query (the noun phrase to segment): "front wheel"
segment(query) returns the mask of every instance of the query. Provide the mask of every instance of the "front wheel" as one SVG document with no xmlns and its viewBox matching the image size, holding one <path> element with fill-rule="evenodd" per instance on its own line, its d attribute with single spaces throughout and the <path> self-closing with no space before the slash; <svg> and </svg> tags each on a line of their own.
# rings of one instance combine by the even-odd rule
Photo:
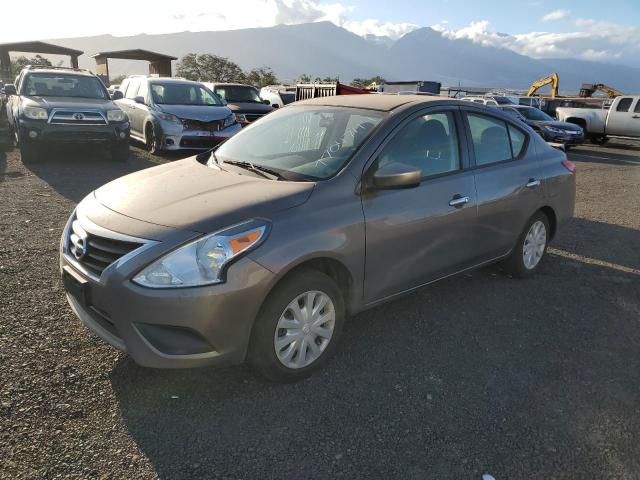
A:
<svg viewBox="0 0 640 480">
<path fill-rule="evenodd" d="M 288 277 L 271 292 L 259 314 L 253 329 L 249 349 L 248 359 L 252 366 L 267 379 L 279 382 L 288 382 L 302 379 L 321 366 L 333 353 L 342 331 L 345 313 L 343 296 L 335 282 L 328 276 L 316 270 L 302 270 Z"/>
<path fill-rule="evenodd" d="M 145 138 L 147 151 L 152 154 L 157 154 L 159 151 L 158 140 L 155 129 L 153 124 L 148 124 L 145 130 Z"/>
<path fill-rule="evenodd" d="M 607 143 L 609 139 L 606 135 L 595 135 L 595 134 L 590 136 L 590 141 L 595 144 L 598 145 L 603 145 Z"/>
<path fill-rule="evenodd" d="M 533 275 L 537 270 L 546 251 L 549 238 L 549 222 L 547 217 L 543 212 L 538 212 L 530 219 L 518 240 L 517 244 L 510 256 L 504 262 L 504 266 L 508 273 L 516 277 L 523 278 Z"/>
<path fill-rule="evenodd" d="M 24 142 L 20 142 L 19 147 L 21 158 L 23 164 L 29 163 L 33 163 L 39 159 L 39 151 L 37 147 L 33 145 Z"/>
</svg>

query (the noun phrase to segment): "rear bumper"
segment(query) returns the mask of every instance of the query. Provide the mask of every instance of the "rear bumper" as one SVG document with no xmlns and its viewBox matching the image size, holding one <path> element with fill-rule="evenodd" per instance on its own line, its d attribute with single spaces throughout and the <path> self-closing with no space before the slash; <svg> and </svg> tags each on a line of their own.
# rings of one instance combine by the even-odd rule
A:
<svg viewBox="0 0 640 480">
<path fill-rule="evenodd" d="M 46 122 L 26 119 L 19 120 L 19 131 L 20 141 L 34 145 L 67 144 L 103 144 L 115 146 L 125 144 L 129 142 L 130 127 L 128 122 L 118 123 L 114 123 L 106 125 L 70 125 L 50 124 Z"/>
</svg>

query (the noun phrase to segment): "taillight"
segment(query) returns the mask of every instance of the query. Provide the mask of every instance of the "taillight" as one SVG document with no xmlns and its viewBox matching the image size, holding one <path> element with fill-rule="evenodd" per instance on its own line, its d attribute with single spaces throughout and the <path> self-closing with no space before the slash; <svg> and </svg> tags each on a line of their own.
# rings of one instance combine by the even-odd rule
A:
<svg viewBox="0 0 640 480">
<path fill-rule="evenodd" d="M 561 163 L 570 173 L 575 175 L 576 168 L 575 164 L 571 161 L 567 159 L 563 159 Z"/>
</svg>

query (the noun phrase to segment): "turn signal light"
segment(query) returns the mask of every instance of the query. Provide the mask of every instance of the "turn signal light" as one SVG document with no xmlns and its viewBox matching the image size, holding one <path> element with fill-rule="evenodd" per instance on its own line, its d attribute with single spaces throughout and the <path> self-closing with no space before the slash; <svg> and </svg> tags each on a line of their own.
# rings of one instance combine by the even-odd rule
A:
<svg viewBox="0 0 640 480">
<path fill-rule="evenodd" d="M 253 230 L 255 231 L 248 232 L 240 236 L 233 238 L 229 240 L 229 244 L 231 248 L 234 255 L 242 251 L 250 246 L 254 243 L 260 238 L 261 234 L 261 230 Z"/>
</svg>

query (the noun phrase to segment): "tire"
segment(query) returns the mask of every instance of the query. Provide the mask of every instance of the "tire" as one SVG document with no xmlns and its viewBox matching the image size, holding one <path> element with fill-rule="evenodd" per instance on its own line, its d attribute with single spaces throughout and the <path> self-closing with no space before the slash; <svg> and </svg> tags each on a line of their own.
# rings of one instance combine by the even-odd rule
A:
<svg viewBox="0 0 640 480">
<path fill-rule="evenodd" d="M 512 253 L 503 263 L 505 270 L 514 277 L 525 278 L 534 274 L 538 269 L 546 252 L 549 240 L 549 221 L 546 215 L 541 212 L 537 212 L 527 223 Z M 524 254 L 532 251 L 530 258 Z M 544 245 L 541 244 L 542 238 L 544 234 Z M 544 227 L 544 231 L 540 232 L 540 226 Z"/>
<path fill-rule="evenodd" d="M 124 145 L 119 145 L 111 149 L 111 159 L 115 162 L 126 162 L 129 157 L 129 144 L 125 143 Z"/>
<path fill-rule="evenodd" d="M 589 137 L 591 142 L 597 145 L 603 145 L 607 143 L 609 139 L 606 135 L 596 135 L 594 134 Z"/>
<path fill-rule="evenodd" d="M 264 303 L 254 325 L 249 346 L 248 359 L 251 366 L 261 375 L 270 381 L 279 382 L 290 382 L 299 380 L 308 376 L 323 365 L 334 352 L 343 328 L 345 312 L 343 295 L 335 282 L 328 276 L 316 270 L 306 269 L 292 274 L 275 287 Z M 317 308 L 322 301 L 327 301 L 311 318 L 305 315 L 306 305 L 310 303 Z M 281 346 L 278 351 L 275 343 L 279 340 Z M 295 305 L 296 299 L 298 308 L 296 313 Z M 289 341 L 284 337 L 291 335 Z"/>
<path fill-rule="evenodd" d="M 21 157 L 22 163 L 25 164 L 29 163 L 33 163 L 39 160 L 40 155 L 40 151 L 37 147 L 24 142 L 20 142 L 19 146 Z"/>
<path fill-rule="evenodd" d="M 154 154 L 158 154 L 159 150 L 157 139 L 155 131 L 153 124 L 149 123 L 145 129 L 145 134 L 146 148 L 149 153 Z"/>
</svg>

